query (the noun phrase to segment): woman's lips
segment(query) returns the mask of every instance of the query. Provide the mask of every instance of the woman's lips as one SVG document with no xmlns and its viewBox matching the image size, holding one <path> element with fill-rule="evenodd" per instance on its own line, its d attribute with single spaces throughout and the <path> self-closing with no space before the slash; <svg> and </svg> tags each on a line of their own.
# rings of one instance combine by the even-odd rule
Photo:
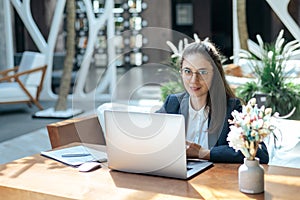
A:
<svg viewBox="0 0 300 200">
<path fill-rule="evenodd" d="M 200 90 L 200 87 L 191 87 L 189 88 L 193 91 L 197 91 Z"/>
</svg>

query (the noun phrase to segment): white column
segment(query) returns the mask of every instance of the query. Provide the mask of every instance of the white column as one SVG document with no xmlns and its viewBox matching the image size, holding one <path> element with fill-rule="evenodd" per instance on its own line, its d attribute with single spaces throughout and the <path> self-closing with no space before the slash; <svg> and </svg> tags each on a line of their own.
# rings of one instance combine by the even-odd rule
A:
<svg viewBox="0 0 300 200">
<path fill-rule="evenodd" d="M 238 62 L 238 54 L 240 50 L 240 43 L 239 38 L 238 25 L 237 8 L 237 0 L 232 0 L 232 6 L 233 26 L 233 53 L 234 59 L 233 61 L 236 65 Z"/>
<path fill-rule="evenodd" d="M 9 3 L 10 2 L 17 12 L 34 42 L 38 49 L 42 53 L 46 56 L 46 62 L 48 66 L 46 74 L 44 81 L 44 86 L 41 94 L 40 99 L 54 99 L 58 97 L 52 92 L 51 85 L 52 68 L 53 58 L 53 53 L 55 46 L 58 32 L 63 15 L 64 7 L 66 0 L 60 0 L 56 2 L 56 6 L 51 25 L 48 40 L 45 39 L 39 29 L 32 16 L 31 11 L 30 0 L 5 0 Z M 5 9 L 5 12 L 9 12 L 9 9 Z M 10 25 L 11 27 L 11 21 L 7 20 Z M 9 34 L 12 36 L 12 33 Z M 13 55 L 13 53 L 10 54 Z"/>
<path fill-rule="evenodd" d="M 12 32 L 12 27 L 10 9 L 11 9 L 9 0 L 3 0 L 5 1 L 0 1 L 0 33 L 1 37 L 0 44 L 0 70 L 4 70 L 10 68 L 14 66 L 14 53 L 13 49 Z"/>
<path fill-rule="evenodd" d="M 102 80 L 101 84 L 95 89 L 87 93 L 84 91 L 84 87 L 88 78 L 88 72 L 90 68 L 90 63 L 91 61 L 95 43 L 97 38 L 97 34 L 101 28 L 107 24 L 107 40 L 113 41 L 114 37 L 114 18 L 113 14 L 114 0 L 106 0 L 105 6 L 103 14 L 99 17 L 95 17 L 90 0 L 84 0 L 85 4 L 87 13 L 87 17 L 89 22 L 89 29 L 88 42 L 85 54 L 81 65 L 77 75 L 76 82 L 75 92 L 73 94 L 73 98 L 77 100 L 99 98 L 99 100 L 107 100 L 111 99 L 111 95 L 112 89 L 115 89 L 116 81 L 116 75 L 115 54 L 115 50 L 113 45 L 108 45 L 108 70 Z M 109 92 L 105 93 L 106 87 L 109 87 Z"/>
<path fill-rule="evenodd" d="M 291 16 L 288 11 L 288 5 L 290 1 L 291 0 L 266 0 L 267 2 L 276 14 L 294 37 L 295 39 L 300 40 L 300 30 L 299 26 Z"/>
</svg>

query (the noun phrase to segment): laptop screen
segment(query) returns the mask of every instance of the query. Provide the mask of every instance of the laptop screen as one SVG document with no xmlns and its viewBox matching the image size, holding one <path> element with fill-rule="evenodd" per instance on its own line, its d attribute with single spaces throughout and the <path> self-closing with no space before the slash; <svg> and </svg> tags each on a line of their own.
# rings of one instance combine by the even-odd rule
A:
<svg viewBox="0 0 300 200">
<path fill-rule="evenodd" d="M 108 163 L 109 168 L 126 172 L 148 174 L 171 177 L 178 178 L 186 178 L 186 162 L 185 139 L 185 125 L 184 118 L 182 115 L 155 113 L 144 113 L 121 111 L 116 111 L 106 110 L 104 113 L 107 149 Z"/>
</svg>

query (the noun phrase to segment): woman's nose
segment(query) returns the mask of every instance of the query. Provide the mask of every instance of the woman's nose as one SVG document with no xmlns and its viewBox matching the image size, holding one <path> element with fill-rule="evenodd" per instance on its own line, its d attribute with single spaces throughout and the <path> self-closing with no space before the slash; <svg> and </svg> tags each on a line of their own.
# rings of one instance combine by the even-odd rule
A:
<svg viewBox="0 0 300 200">
<path fill-rule="evenodd" d="M 193 73 L 190 79 L 190 82 L 194 82 L 198 81 L 200 77 L 198 76 L 202 76 L 201 75 L 197 73 Z"/>
</svg>

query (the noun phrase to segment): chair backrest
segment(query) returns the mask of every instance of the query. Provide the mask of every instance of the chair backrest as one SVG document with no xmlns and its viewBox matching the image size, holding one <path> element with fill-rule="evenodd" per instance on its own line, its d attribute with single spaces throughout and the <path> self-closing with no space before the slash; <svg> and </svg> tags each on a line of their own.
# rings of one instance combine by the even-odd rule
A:
<svg viewBox="0 0 300 200">
<path fill-rule="evenodd" d="M 22 58 L 19 67 L 18 72 L 20 72 L 44 66 L 46 63 L 46 59 L 45 55 L 38 52 L 25 51 L 22 56 Z M 42 77 L 42 73 L 43 72 L 39 71 L 38 72 L 27 75 L 21 76 L 20 77 L 21 82 L 25 85 L 29 85 L 38 86 Z"/>
</svg>

